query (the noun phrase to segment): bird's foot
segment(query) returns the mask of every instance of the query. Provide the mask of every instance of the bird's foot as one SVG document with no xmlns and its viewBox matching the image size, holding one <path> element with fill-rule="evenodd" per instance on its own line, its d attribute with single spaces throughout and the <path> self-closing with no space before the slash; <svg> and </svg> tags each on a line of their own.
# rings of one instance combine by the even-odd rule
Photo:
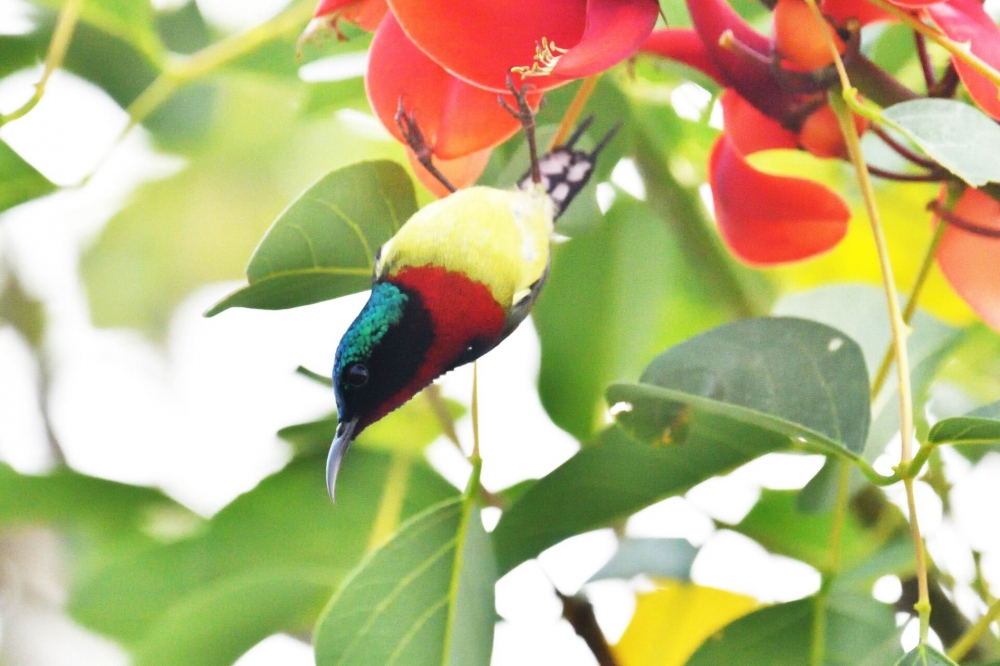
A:
<svg viewBox="0 0 1000 666">
<path fill-rule="evenodd" d="M 400 96 L 395 117 L 395 121 L 406 143 L 410 148 L 421 165 L 447 189 L 455 193 L 456 189 L 434 164 L 432 147 L 428 144 L 415 118 L 414 112 L 406 110 L 402 96 Z"/>
<path fill-rule="evenodd" d="M 537 184 L 541 182 L 536 136 L 536 126 L 535 114 L 527 100 L 527 93 L 532 86 L 525 84 L 518 88 L 514 83 L 512 76 L 508 74 L 506 82 L 508 88 L 513 96 L 516 103 L 516 107 L 508 103 L 502 96 L 498 97 L 499 104 L 516 119 L 520 121 L 528 143 L 531 163 L 531 171 L 532 181 Z"/>
</svg>

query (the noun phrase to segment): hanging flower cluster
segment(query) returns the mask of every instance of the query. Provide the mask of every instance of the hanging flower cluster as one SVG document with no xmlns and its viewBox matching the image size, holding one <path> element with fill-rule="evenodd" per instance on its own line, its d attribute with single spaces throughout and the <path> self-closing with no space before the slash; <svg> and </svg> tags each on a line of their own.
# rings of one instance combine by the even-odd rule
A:
<svg viewBox="0 0 1000 666">
<path fill-rule="evenodd" d="M 486 165 L 491 149 L 516 133 L 521 124 L 497 104 L 498 94 L 510 96 L 505 82 L 511 70 L 530 78 L 534 90 L 528 101 L 536 105 L 544 91 L 602 71 L 633 55 L 652 31 L 659 9 L 657 0 L 547 0 L 543 2 L 522 2 L 515 0 L 463 0 L 459 2 L 423 0 L 321 0 L 313 25 L 336 28 L 338 20 L 347 20 L 374 32 L 365 87 L 378 119 L 399 141 L 404 141 L 394 119 L 401 101 L 414 115 L 432 151 L 435 164 L 459 188 L 475 181 Z M 441 187 L 419 168 L 414 170 L 434 192 Z"/>
<path fill-rule="evenodd" d="M 832 249 L 846 234 L 850 210 L 838 194 L 823 185 L 798 178 L 771 175 L 756 170 L 746 158 L 755 152 L 772 149 L 802 149 L 822 158 L 845 158 L 846 151 L 835 115 L 826 103 L 827 90 L 837 81 L 825 30 L 805 0 L 776 0 L 771 38 L 754 31 L 724 0 L 688 0 L 694 30 L 665 29 L 653 33 L 642 47 L 644 52 L 676 60 L 704 72 L 726 89 L 721 98 L 725 126 L 710 155 L 709 176 L 720 233 L 734 254 L 750 264 L 768 265 L 804 259 Z M 990 324 L 1000 329 L 1000 280 L 982 269 L 1000 260 L 1000 204 L 983 193 L 969 189 L 949 216 L 958 222 L 948 228 L 936 255 L 945 275 L 962 297 Z M 890 0 L 893 4 L 934 25 L 951 40 L 968 45 L 969 50 L 990 66 L 1000 68 L 1000 30 L 977 0 Z M 863 57 L 858 48 L 860 26 L 876 21 L 894 20 L 894 16 L 863 0 L 823 0 L 819 5 L 825 17 L 837 30 L 836 42 L 845 60 L 877 78 L 890 103 L 918 97 Z M 996 84 L 963 60 L 956 58 L 939 81 L 929 70 L 927 96 L 952 97 L 960 79 L 973 100 L 986 113 L 1000 120 L 1000 101 Z M 927 173 L 898 176 L 903 180 L 944 181 L 949 177 L 940 167 L 895 142 L 890 135 L 875 127 L 880 137 Z M 856 117 L 858 132 L 867 130 L 867 122 Z M 966 216 L 974 222 L 959 227 Z"/>
</svg>

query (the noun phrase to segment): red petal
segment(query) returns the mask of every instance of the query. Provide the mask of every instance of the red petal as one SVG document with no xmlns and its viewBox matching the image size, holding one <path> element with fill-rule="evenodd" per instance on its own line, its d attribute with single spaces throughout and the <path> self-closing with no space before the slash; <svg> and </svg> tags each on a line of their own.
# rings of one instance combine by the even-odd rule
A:
<svg viewBox="0 0 1000 666">
<path fill-rule="evenodd" d="M 914 9 L 924 8 L 937 3 L 942 0 L 888 0 L 894 5 L 905 8 Z"/>
<path fill-rule="evenodd" d="M 781 148 L 797 149 L 797 139 L 794 133 L 784 128 L 775 120 L 767 116 L 733 90 L 728 88 L 723 94 L 720 101 L 723 111 L 726 135 L 740 154 L 746 155 L 763 150 Z"/>
<path fill-rule="evenodd" d="M 485 150 L 452 160 L 440 160 L 436 158 L 432 158 L 434 164 L 455 187 L 460 189 L 470 186 L 475 183 L 487 166 L 492 150 Z M 414 172 L 420 182 L 433 194 L 440 199 L 451 193 L 432 175 L 419 162 L 411 151 L 407 149 L 407 157 Z"/>
<path fill-rule="evenodd" d="M 553 77 L 578 78 L 598 73 L 635 54 L 652 31 L 659 13 L 658 0 L 588 0 L 585 29 L 580 41 L 561 58 L 553 71 Z"/>
<path fill-rule="evenodd" d="M 882 20 L 894 20 L 893 15 L 876 7 L 865 0 L 823 0 L 821 7 L 824 14 L 832 18 L 837 24 L 842 25 L 849 19 L 857 19 L 863 25 Z M 935 3 L 940 0 L 928 0 Z"/>
<path fill-rule="evenodd" d="M 409 40 L 393 16 L 388 14 L 376 33 L 371 46 L 366 85 L 371 106 L 382 123 L 399 141 L 404 141 L 394 119 L 401 96 L 407 111 L 413 112 L 422 131 L 435 156 L 448 160 L 496 146 L 519 130 L 521 124 L 498 104 L 497 93 L 473 86 L 454 77 L 430 59 Z M 533 105 L 537 105 L 539 94 L 535 93 L 528 98 Z"/>
<path fill-rule="evenodd" d="M 939 2 L 926 8 L 935 22 L 948 37 L 960 43 L 970 43 L 972 52 L 982 60 L 995 69 L 1000 69 L 1000 29 L 987 14 L 978 0 L 949 0 L 945 2 Z M 996 119 L 1000 120 L 1000 91 L 997 86 L 962 60 L 953 57 L 954 64 L 959 75 L 972 97 L 981 109 Z"/>
<path fill-rule="evenodd" d="M 506 90 L 506 78 L 511 68 L 532 65 L 537 45 L 543 37 L 558 48 L 571 50 L 558 61 L 559 75 L 534 77 L 530 82 L 541 90 L 550 89 L 564 83 L 567 77 L 576 77 L 598 72 L 609 67 L 635 52 L 652 29 L 658 10 L 656 0 L 545 0 L 541 2 L 524 2 L 519 0 L 390 0 L 390 6 L 403 28 L 415 43 L 433 59 L 456 76 L 476 85 L 498 91 Z M 572 51 L 578 46 L 582 49 L 578 54 Z"/>
<path fill-rule="evenodd" d="M 735 88 L 739 93 L 756 107 L 771 117 L 782 117 L 795 102 L 794 97 L 775 82 L 767 61 L 770 57 L 770 40 L 757 32 L 723 0 L 688 0 L 687 4 L 694 26 L 712 59 L 724 75 L 728 86 Z M 757 54 L 759 58 L 739 54 L 720 45 L 720 39 L 727 31 L 732 33 L 732 37 L 741 44 Z"/>
<path fill-rule="evenodd" d="M 985 237 L 950 225 L 945 231 L 937 252 L 938 262 L 947 280 L 958 293 L 989 326 L 1000 331 L 1000 239 Z M 953 210 L 955 214 L 980 226 L 1000 231 L 1000 203 L 977 190 L 967 189 Z"/>
<path fill-rule="evenodd" d="M 646 39 L 641 48 L 642 52 L 653 54 L 680 62 L 696 69 L 711 77 L 722 86 L 727 86 L 725 77 L 709 54 L 700 36 L 694 30 L 680 29 L 664 29 L 655 31 Z"/>
<path fill-rule="evenodd" d="M 526 2 L 515 0 L 391 0 L 390 7 L 409 37 L 433 59 L 459 78 L 496 91 L 506 90 L 506 77 L 511 67 L 531 65 L 534 58 L 536 43 L 543 37 L 561 48 L 570 48 L 579 42 L 585 28 L 586 0 L 546 0 L 542 2 Z M 562 82 L 539 78 L 531 83 L 548 88 Z"/>
<path fill-rule="evenodd" d="M 363 29 L 371 32 L 377 28 L 388 11 L 386 0 L 321 0 L 313 16 L 320 18 L 329 16 L 334 20 L 342 19 L 356 24 Z"/>
<path fill-rule="evenodd" d="M 801 260 L 833 248 L 846 235 L 850 212 L 843 200 L 828 188 L 808 180 L 770 175 L 756 170 L 742 157 L 724 133 L 713 147 L 710 163 L 710 177 L 716 216 L 723 239 L 736 255 L 748 263 L 766 265 Z"/>
</svg>

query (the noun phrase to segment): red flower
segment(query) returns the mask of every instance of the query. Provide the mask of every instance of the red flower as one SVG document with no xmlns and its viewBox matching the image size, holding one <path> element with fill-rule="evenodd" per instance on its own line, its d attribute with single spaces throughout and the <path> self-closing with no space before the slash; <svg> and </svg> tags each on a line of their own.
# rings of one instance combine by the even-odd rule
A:
<svg viewBox="0 0 1000 666">
<path fill-rule="evenodd" d="M 460 3 L 429 0 L 390 0 L 372 41 L 366 87 L 372 107 L 383 124 L 398 140 L 403 141 L 394 119 L 401 98 L 406 109 L 413 112 L 440 168 L 454 177 L 453 183 L 460 187 L 474 182 L 485 166 L 489 150 L 517 132 L 520 124 L 497 103 L 497 93 L 507 94 L 506 80 L 512 69 L 531 77 L 537 90 L 530 102 L 537 104 L 543 91 L 606 69 L 635 53 L 652 29 L 658 14 L 657 0 L 551 0 L 535 3 L 506 0 L 464 0 Z M 335 20 L 376 15 L 386 0 L 322 0 L 316 12 L 317 19 Z M 415 172 L 430 186 L 433 181 L 419 168 Z"/>
<path fill-rule="evenodd" d="M 663 30 L 652 34 L 643 47 L 643 51 L 675 59 L 703 71 L 728 88 L 721 98 L 724 115 L 724 131 L 713 148 L 709 168 L 716 218 L 724 241 L 736 255 L 748 263 L 767 265 L 804 259 L 833 248 L 846 234 L 850 211 L 841 198 L 827 187 L 807 180 L 765 174 L 753 168 L 744 157 L 758 151 L 779 148 L 796 148 L 800 146 L 797 124 L 802 125 L 802 108 L 817 107 L 816 98 L 792 93 L 776 81 L 770 63 L 770 40 L 751 29 L 723 0 L 693 0 L 688 3 L 695 30 Z M 760 57 L 747 57 L 720 45 L 720 40 L 726 32 L 744 48 Z"/>
<path fill-rule="evenodd" d="M 1000 277 L 996 269 L 1000 262 L 1000 237 L 991 237 L 949 224 L 945 231 L 937 251 L 937 260 L 947 280 L 958 293 L 986 323 L 995 329 L 1000 330 Z M 960 198 L 953 211 L 954 216 L 968 221 L 983 229 L 993 231 L 1000 236 L 1000 202 L 977 190 L 967 189 Z"/>
<path fill-rule="evenodd" d="M 985 11 L 982 2 L 975 0 L 889 0 L 895 5 L 907 10 L 917 10 L 918 17 L 929 17 L 947 37 L 961 44 L 967 44 L 972 53 L 995 69 L 1000 69 L 1000 28 Z M 953 57 L 952 61 L 959 76 L 972 97 L 982 110 L 1000 121 L 1000 92 L 995 84 L 961 59 Z M 850 18 L 858 19 L 863 25 L 878 20 L 893 19 L 891 15 L 875 8 L 864 0 L 824 0 L 822 7 L 825 13 L 840 24 Z"/>
</svg>

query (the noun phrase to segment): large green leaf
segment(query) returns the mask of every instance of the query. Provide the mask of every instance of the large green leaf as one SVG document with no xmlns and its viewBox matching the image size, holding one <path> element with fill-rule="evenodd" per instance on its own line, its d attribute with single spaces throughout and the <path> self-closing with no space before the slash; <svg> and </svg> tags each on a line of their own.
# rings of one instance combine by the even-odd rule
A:
<svg viewBox="0 0 1000 666">
<path fill-rule="evenodd" d="M 765 489 L 754 508 L 737 524 L 728 527 L 752 538 L 772 552 L 801 560 L 820 570 L 825 569 L 830 561 L 830 544 L 833 522 L 832 513 L 817 514 L 801 512 L 797 505 L 797 493 L 792 491 L 778 491 Z M 839 561 L 841 567 L 849 567 L 870 556 L 882 547 L 892 534 L 891 529 L 866 529 L 852 512 L 848 512 L 841 529 Z"/>
<path fill-rule="evenodd" d="M 136 666 L 220 666 L 234 663 L 251 646 L 279 631 L 295 632 L 307 627 L 329 597 L 331 589 L 326 572 L 282 567 L 274 571 L 253 572 L 234 576 L 206 585 L 171 607 L 133 649 Z"/>
<path fill-rule="evenodd" d="M 742 423 L 711 415 L 693 420 L 686 443 L 681 446 L 655 447 L 634 440 L 618 427 L 608 429 L 596 444 L 584 448 L 568 461 L 529 488 L 502 516 L 493 534 L 501 573 L 505 572 L 570 536 L 610 525 L 664 498 L 682 493 L 710 477 L 726 473 L 766 453 L 787 449 L 791 444 L 787 437 Z"/>
<path fill-rule="evenodd" d="M 1000 129 L 995 122 L 975 107 L 965 103 L 952 100 L 931 98 L 908 101 L 893 105 L 883 111 L 883 115 L 918 145 L 926 154 L 973 187 L 979 187 L 990 182 L 1000 182 L 1000 165 L 995 156 L 1000 153 Z"/>
<path fill-rule="evenodd" d="M 868 593 L 832 594 L 819 612 L 816 598 L 810 598 L 765 608 L 737 620 L 703 644 L 688 662 L 686 666 L 717 666 L 721 664 L 739 664 L 743 666 L 799 666 L 819 663 L 812 660 L 813 652 L 812 640 L 817 623 L 816 613 L 822 612 L 825 635 L 822 666 L 893 666 L 901 653 L 892 606 L 875 601 Z"/>
<path fill-rule="evenodd" d="M 85 576 L 115 559 L 147 551 L 162 544 L 162 539 L 187 531 L 196 530 L 201 522 L 198 517 L 157 490 L 100 479 L 62 469 L 43 475 L 23 475 L 0 463 L 0 531 L 40 525 L 47 525 L 69 534 L 75 543 L 73 566 L 74 577 Z"/>
<path fill-rule="evenodd" d="M 391 541 L 375 552 L 351 574 L 331 601 L 317 625 L 315 641 L 317 666 L 410 666 L 438 664 L 448 666 L 489 666 L 492 648 L 496 567 L 489 537 L 483 528 L 478 508 L 469 500 L 452 500 L 430 509 L 403 525 Z"/>
<path fill-rule="evenodd" d="M 730 324 L 683 343 L 659 356 L 643 374 L 643 382 L 677 386 L 680 390 L 650 383 L 612 385 L 608 391 L 608 402 L 628 406 L 617 418 L 638 438 L 655 442 L 654 446 L 634 440 L 616 428 L 608 431 L 599 444 L 587 447 L 532 487 L 502 517 L 494 533 L 502 572 L 570 536 L 613 523 L 646 506 L 773 451 L 806 450 L 830 454 L 861 449 L 868 422 L 867 372 L 858 346 L 836 330 L 816 323 L 793 319 L 757 319 Z"/>
<path fill-rule="evenodd" d="M 980 407 L 963 416 L 945 419 L 936 423 L 930 431 L 927 439 L 928 443 L 947 443 L 961 446 L 964 453 L 976 461 L 989 451 L 1000 451 L 1000 401 Z"/>
<path fill-rule="evenodd" d="M 0 140 L 0 191 L 0 212 L 49 193 L 55 190 L 55 186 L 33 167 L 24 160 L 4 142 Z"/>
<path fill-rule="evenodd" d="M 927 645 L 921 645 L 905 655 L 902 659 L 901 658 L 895 666 L 957 666 L 954 661 L 942 654 L 932 647 Z"/>
<path fill-rule="evenodd" d="M 389 239 L 416 210 L 415 196 L 411 181 L 402 167 L 390 161 L 374 161 L 355 164 L 328 174 L 311 186 L 279 216 L 260 243 L 247 268 L 249 285 L 229 295 L 208 311 L 207 316 L 212 316 L 232 307 L 280 309 L 309 304 L 364 290 L 370 286 L 375 254 L 380 246 Z"/>
<path fill-rule="evenodd" d="M 635 377 L 659 349 L 725 320 L 711 300 L 704 298 L 703 284 L 697 281 L 691 268 L 692 258 L 683 253 L 669 227 L 645 205 L 621 192 L 597 229 L 554 248 L 550 278 L 532 314 L 543 347 L 539 389 L 543 405 L 555 423 L 583 441 L 591 439 L 603 422 L 605 386 L 615 379 Z"/>
<path fill-rule="evenodd" d="M 791 426 L 812 431 L 857 453 L 862 451 L 869 425 L 868 375 L 859 345 L 838 330 L 819 323 L 793 318 L 759 318 L 727 324 L 680 344 L 659 355 L 641 376 L 641 385 L 651 385 L 720 403 L 714 410 L 738 419 L 748 410 L 787 422 Z M 665 393 L 616 388 L 609 397 L 612 401 L 629 400 L 628 394 L 652 397 L 622 414 L 621 420 L 644 438 L 659 439 L 672 436 L 668 430 L 677 418 L 676 410 L 684 410 Z M 702 400 L 698 403 L 708 409 L 713 408 Z"/>
<path fill-rule="evenodd" d="M 385 493 L 386 481 L 390 474 L 390 455 L 360 448 L 353 451 L 340 481 L 345 485 L 336 505 L 331 505 L 324 489 L 324 454 L 298 459 L 220 511 L 195 536 L 109 565 L 78 585 L 71 598 L 71 613 L 84 624 L 119 640 L 141 652 L 146 640 L 187 655 L 196 648 L 182 638 L 203 642 L 206 628 L 199 626 L 201 616 L 225 617 L 220 611 L 240 596 L 245 581 L 277 586 L 293 598 L 309 601 L 300 611 L 298 629 L 306 628 L 319 610 L 313 592 L 319 583 L 325 586 L 327 595 L 363 556 L 385 496 L 403 494 L 400 517 L 404 519 L 456 493 L 454 489 L 421 462 L 411 461 L 404 487 Z M 284 623 L 290 615 L 282 611 L 279 624 L 267 627 L 255 624 L 253 631 L 239 629 L 249 621 L 235 615 L 213 627 L 233 649 L 249 649 L 267 628 L 271 633 L 288 629 Z M 183 620 L 192 622 L 186 631 L 176 631 L 173 643 L 156 638 L 171 626 L 176 629 Z M 199 662 L 221 666 L 232 662 L 221 660 Z M 167 664 L 171 653 L 157 657 Z M 291 577 L 305 570 L 309 576 Z"/>
</svg>

